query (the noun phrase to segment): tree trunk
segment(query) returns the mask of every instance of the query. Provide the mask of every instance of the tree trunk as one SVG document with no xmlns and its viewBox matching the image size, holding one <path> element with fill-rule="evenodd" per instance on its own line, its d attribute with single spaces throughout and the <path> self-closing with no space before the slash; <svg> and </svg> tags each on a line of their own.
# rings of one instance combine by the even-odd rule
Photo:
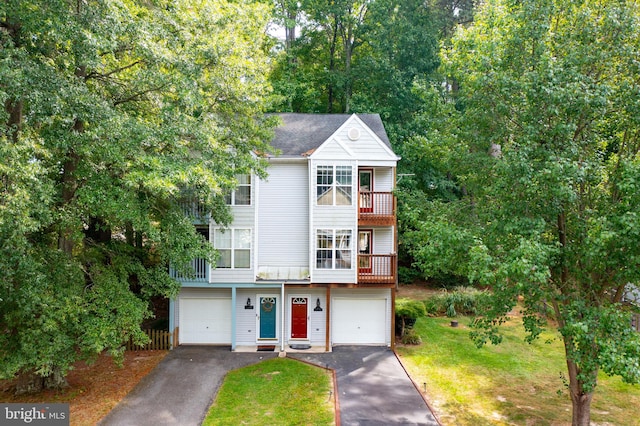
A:
<svg viewBox="0 0 640 426">
<path fill-rule="evenodd" d="M 565 350 L 566 362 L 569 375 L 569 390 L 572 403 L 572 426 L 590 426 L 590 408 L 593 395 L 593 390 L 590 392 L 585 392 L 584 387 L 584 383 L 579 377 L 580 374 L 585 372 L 580 371 L 580 367 L 570 358 L 570 347 L 573 343 L 569 337 L 565 336 L 563 339 Z M 597 371 L 590 372 L 596 381 Z"/>
<path fill-rule="evenodd" d="M 72 147 L 69 152 L 63 165 L 62 174 L 62 205 L 69 204 L 75 195 L 78 185 L 75 173 L 80 162 L 80 158 Z M 61 231 L 58 240 L 58 246 L 60 250 L 70 255 L 72 254 L 74 246 L 74 242 L 72 237 L 73 229 L 65 229 Z M 85 129 L 84 121 L 76 117 L 73 128 L 76 133 L 83 133 Z M 77 77 L 86 78 L 87 74 L 86 66 L 77 66 L 75 74 Z"/>
<path fill-rule="evenodd" d="M 333 82 L 335 67 L 335 54 L 338 35 L 338 29 L 339 21 L 337 17 L 334 17 L 334 24 L 332 38 L 330 44 L 330 55 L 329 72 L 328 95 L 328 102 L 327 113 L 333 113 L 334 91 L 334 82 Z"/>
<path fill-rule="evenodd" d="M 7 123 L 12 142 L 17 145 L 19 136 L 22 126 L 23 106 L 23 102 L 20 100 L 14 100 L 8 99 L 5 103 L 5 109 L 9 115 L 9 119 Z"/>
<path fill-rule="evenodd" d="M 15 395 L 19 395 L 36 394 L 41 392 L 46 389 L 51 390 L 60 390 L 69 386 L 67 381 L 60 369 L 54 366 L 50 375 L 45 377 L 42 376 L 33 371 L 22 372 L 19 376 L 14 390 Z"/>
<path fill-rule="evenodd" d="M 577 395 L 571 395 L 572 401 L 573 416 L 572 417 L 572 426 L 590 426 L 590 407 L 593 396 L 593 393 L 587 393 L 589 394 Z"/>
</svg>

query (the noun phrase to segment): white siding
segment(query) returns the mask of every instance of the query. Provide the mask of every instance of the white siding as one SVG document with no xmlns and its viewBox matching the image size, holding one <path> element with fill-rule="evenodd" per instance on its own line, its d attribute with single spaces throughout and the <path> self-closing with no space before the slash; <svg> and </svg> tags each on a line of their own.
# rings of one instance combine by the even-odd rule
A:
<svg viewBox="0 0 640 426">
<path fill-rule="evenodd" d="M 393 228 L 376 228 L 372 231 L 374 232 L 373 239 L 373 254 L 386 254 L 395 253 L 394 240 L 394 232 Z"/>
<path fill-rule="evenodd" d="M 256 289 L 238 289 L 236 295 L 236 345 L 255 345 L 256 339 L 256 314 L 257 310 L 256 301 Z M 249 298 L 254 309 L 244 309 L 248 297 Z"/>
<path fill-rule="evenodd" d="M 275 279 L 302 279 L 309 275 L 309 213 L 308 194 L 309 188 L 307 163 L 276 163 L 269 167 L 269 178 L 265 181 L 261 181 L 259 185 L 259 205 L 260 213 L 258 219 L 258 273 L 262 278 Z"/>
<path fill-rule="evenodd" d="M 311 155 L 314 160 L 329 159 L 333 160 L 355 158 L 366 163 L 381 165 L 385 164 L 390 165 L 395 165 L 397 158 L 390 148 L 377 138 L 373 132 L 357 117 L 353 116 L 348 120 L 328 140 Z M 359 137 L 355 140 L 349 139 L 349 132 L 353 129 L 357 129 L 359 133 Z"/>
<path fill-rule="evenodd" d="M 379 192 L 391 192 L 394 188 L 394 175 L 393 168 L 374 168 L 374 186 L 373 190 Z M 363 163 L 360 163 L 360 167 L 363 167 Z"/>
</svg>

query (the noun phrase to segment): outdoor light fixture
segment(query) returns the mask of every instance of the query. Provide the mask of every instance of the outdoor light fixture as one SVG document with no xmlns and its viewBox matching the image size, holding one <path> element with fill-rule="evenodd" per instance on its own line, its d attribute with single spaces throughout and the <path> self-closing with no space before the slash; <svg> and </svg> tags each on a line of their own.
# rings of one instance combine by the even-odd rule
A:
<svg viewBox="0 0 640 426">
<path fill-rule="evenodd" d="M 318 299 L 317 297 L 316 306 L 314 309 L 314 311 L 318 312 L 323 310 L 320 304 L 321 304 L 319 297 Z"/>
<path fill-rule="evenodd" d="M 249 298 L 247 298 L 246 305 L 245 303 L 244 309 L 252 309 L 254 308 L 251 303 L 251 299 Z"/>
</svg>

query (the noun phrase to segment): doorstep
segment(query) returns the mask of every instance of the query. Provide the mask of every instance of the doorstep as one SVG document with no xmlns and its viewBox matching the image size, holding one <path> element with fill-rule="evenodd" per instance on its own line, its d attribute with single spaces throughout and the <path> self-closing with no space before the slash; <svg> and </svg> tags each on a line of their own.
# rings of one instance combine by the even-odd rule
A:
<svg viewBox="0 0 640 426">
<path fill-rule="evenodd" d="M 326 353 L 325 346 L 315 346 L 311 345 L 308 349 L 292 349 L 289 345 L 285 345 L 285 353 Z M 264 345 L 237 345 L 235 351 L 236 352 L 259 352 L 259 347 Z M 277 344 L 273 352 L 280 352 L 280 346 L 281 345 Z M 294 343 L 293 346 L 297 346 Z"/>
</svg>

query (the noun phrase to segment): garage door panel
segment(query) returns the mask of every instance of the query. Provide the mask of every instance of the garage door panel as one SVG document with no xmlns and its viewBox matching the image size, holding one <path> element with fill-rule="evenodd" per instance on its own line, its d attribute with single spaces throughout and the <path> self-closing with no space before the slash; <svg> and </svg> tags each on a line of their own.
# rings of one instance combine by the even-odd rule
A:
<svg viewBox="0 0 640 426">
<path fill-rule="evenodd" d="M 231 344 L 231 298 L 184 298 L 180 300 L 180 334 L 179 339 L 181 344 Z"/>
<path fill-rule="evenodd" d="M 333 344 L 386 344 L 386 299 L 345 299 L 335 298 L 332 304 L 332 338 Z"/>
</svg>

